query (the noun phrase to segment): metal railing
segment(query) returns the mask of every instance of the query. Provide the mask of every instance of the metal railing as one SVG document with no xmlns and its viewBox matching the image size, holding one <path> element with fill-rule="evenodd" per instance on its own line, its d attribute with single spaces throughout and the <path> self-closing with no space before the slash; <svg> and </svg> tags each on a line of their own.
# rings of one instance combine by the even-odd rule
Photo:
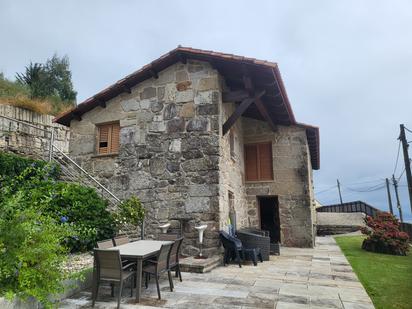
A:
<svg viewBox="0 0 412 309">
<path fill-rule="evenodd" d="M 78 183 L 95 188 L 98 193 L 103 197 L 108 200 L 111 205 L 115 205 L 120 202 L 120 199 L 108 189 L 100 182 L 54 144 L 55 140 L 55 135 L 53 127 L 49 129 L 42 128 L 31 123 L 15 119 L 4 115 L 0 115 L 0 118 L 7 120 L 9 123 L 5 129 L 3 121 L 0 127 L 0 132 L 8 132 L 4 137 L 9 137 L 11 133 L 15 133 L 17 135 L 31 136 L 47 140 L 48 147 L 39 151 L 35 151 L 32 149 L 23 149 L 32 156 L 38 159 L 46 160 L 50 162 L 56 162 L 61 167 L 63 178 L 69 181 Z M 46 134 L 43 138 L 35 134 L 30 134 L 30 130 L 25 129 L 21 130 L 19 129 L 20 124 L 24 128 L 33 128 Z M 13 129 L 12 123 L 17 124 Z M 42 155 L 39 154 L 41 151 Z"/>
</svg>

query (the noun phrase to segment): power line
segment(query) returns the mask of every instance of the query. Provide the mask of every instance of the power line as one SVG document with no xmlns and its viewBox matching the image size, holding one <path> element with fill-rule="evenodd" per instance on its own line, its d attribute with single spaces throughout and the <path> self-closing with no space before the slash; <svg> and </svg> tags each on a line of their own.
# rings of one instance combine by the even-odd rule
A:
<svg viewBox="0 0 412 309">
<path fill-rule="evenodd" d="M 383 182 L 376 185 L 370 187 L 358 188 L 352 188 L 345 186 L 345 188 L 351 191 L 355 192 L 364 193 L 376 191 L 383 189 L 383 188 L 387 185 Z"/>
<path fill-rule="evenodd" d="M 398 149 L 397 154 L 396 161 L 393 174 L 397 173 L 396 172 L 397 167 L 400 153 L 401 140 L 400 142 L 399 140 L 398 145 Z"/>
<path fill-rule="evenodd" d="M 320 191 L 314 193 L 318 195 L 326 192 L 336 188 L 336 185 L 333 186 L 328 188 Z"/>
</svg>

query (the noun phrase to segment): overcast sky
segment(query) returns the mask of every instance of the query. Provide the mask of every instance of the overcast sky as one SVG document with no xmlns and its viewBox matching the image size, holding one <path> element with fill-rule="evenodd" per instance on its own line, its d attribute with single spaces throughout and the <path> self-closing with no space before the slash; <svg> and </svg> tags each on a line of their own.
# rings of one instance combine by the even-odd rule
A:
<svg viewBox="0 0 412 309">
<path fill-rule="evenodd" d="M 330 1 L 210 1 L 102 1 L 36 1 L 0 0 L 0 69 L 10 80 L 30 62 L 44 62 L 55 53 L 69 56 L 79 102 L 179 45 L 238 54 L 278 62 L 295 115 L 298 121 L 320 126 L 321 137 L 321 169 L 315 172 L 315 190 L 320 193 L 316 196 L 322 204 L 338 203 L 338 195 L 335 186 L 337 177 L 343 183 L 343 201 L 361 200 L 383 209 L 388 209 L 386 191 L 379 186 L 385 177 L 390 177 L 394 170 L 398 144 L 399 124 L 403 123 L 412 130 L 412 1 Z M 400 181 L 401 198 L 404 214 L 412 221 L 404 174 Z M 395 176 L 400 175 L 404 167 L 402 152 Z M 365 193 L 355 192 L 368 190 L 374 187 L 379 190 Z"/>
</svg>

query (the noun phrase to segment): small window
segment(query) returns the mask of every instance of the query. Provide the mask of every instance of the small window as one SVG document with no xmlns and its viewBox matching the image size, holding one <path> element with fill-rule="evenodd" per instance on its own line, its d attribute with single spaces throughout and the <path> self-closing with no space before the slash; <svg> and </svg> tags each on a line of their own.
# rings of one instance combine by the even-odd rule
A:
<svg viewBox="0 0 412 309">
<path fill-rule="evenodd" d="M 106 124 L 98 125 L 97 152 L 99 154 L 117 154 L 119 150 L 119 140 L 120 128 L 119 123 L 112 123 Z"/>
<path fill-rule="evenodd" d="M 229 143 L 230 151 L 230 155 L 232 159 L 236 159 L 235 148 L 235 136 L 233 132 L 231 131 L 229 135 Z"/>
<path fill-rule="evenodd" d="M 245 163 L 246 181 L 256 181 L 273 180 L 272 153 L 272 147 L 271 143 L 262 143 L 258 144 L 251 144 L 245 145 Z"/>
</svg>

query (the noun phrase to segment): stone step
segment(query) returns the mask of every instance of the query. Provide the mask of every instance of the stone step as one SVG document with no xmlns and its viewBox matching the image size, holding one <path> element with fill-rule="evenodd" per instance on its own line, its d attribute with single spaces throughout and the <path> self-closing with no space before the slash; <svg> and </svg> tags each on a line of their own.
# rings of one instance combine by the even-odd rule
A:
<svg viewBox="0 0 412 309">
<path fill-rule="evenodd" d="M 193 257 L 188 257 L 180 260 L 181 270 L 182 271 L 184 272 L 201 273 L 209 272 L 215 268 L 221 265 L 222 265 L 223 260 L 222 256 L 218 255 L 215 255 L 210 257 L 206 259 L 197 259 Z"/>
</svg>

